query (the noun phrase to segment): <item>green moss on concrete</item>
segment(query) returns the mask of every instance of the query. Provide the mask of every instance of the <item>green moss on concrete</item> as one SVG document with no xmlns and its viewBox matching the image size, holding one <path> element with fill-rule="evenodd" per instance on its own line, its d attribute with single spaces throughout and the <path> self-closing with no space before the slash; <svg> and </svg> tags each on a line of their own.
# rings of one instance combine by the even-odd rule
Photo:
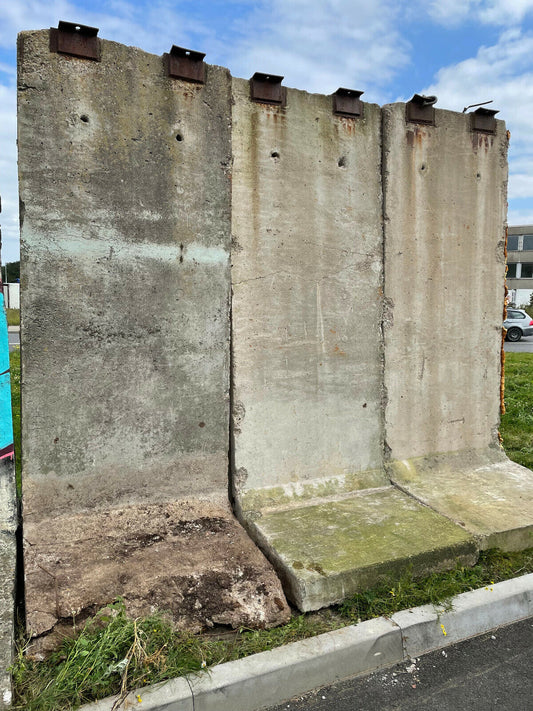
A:
<svg viewBox="0 0 533 711">
<path fill-rule="evenodd" d="M 340 500 L 265 513 L 254 524 L 264 547 L 268 550 L 286 584 L 289 595 L 302 610 L 315 609 L 332 604 L 394 572 L 399 572 L 410 566 L 418 576 L 454 566 L 458 558 L 465 564 L 473 564 L 477 558 L 477 547 L 472 537 L 463 529 L 392 487 L 362 492 Z"/>
</svg>

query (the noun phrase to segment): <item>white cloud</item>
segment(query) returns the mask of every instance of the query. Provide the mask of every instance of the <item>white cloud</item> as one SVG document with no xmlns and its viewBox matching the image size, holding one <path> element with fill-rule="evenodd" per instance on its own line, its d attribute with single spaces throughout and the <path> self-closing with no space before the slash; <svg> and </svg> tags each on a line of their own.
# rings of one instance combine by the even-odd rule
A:
<svg viewBox="0 0 533 711">
<path fill-rule="evenodd" d="M 517 30 L 509 30 L 502 34 L 497 44 L 491 47 L 481 47 L 475 57 L 442 69 L 438 72 L 436 82 L 424 89 L 424 93 L 435 94 L 439 97 L 438 106 L 461 111 L 465 106 L 493 99 L 491 106 L 500 111 L 498 118 L 504 119 L 511 134 L 509 158 L 510 162 L 509 198 L 533 198 L 533 179 L 532 175 L 533 155 L 533 66 L 531 60 L 533 53 L 533 34 L 524 34 Z"/>
<path fill-rule="evenodd" d="M 366 0 L 273 0 L 260 4 L 254 12 L 243 21 L 241 28 L 242 39 L 230 54 L 230 70 L 237 76 L 250 77 L 256 70 L 284 75 L 286 85 L 323 93 L 329 93 L 343 86 L 367 91 L 366 100 L 379 100 L 381 90 L 409 61 L 410 46 L 398 29 L 398 18 L 401 4 L 385 0 L 370 2 Z"/>
<path fill-rule="evenodd" d="M 523 21 L 527 14 L 533 11 L 533 0 L 433 0 L 427 5 L 423 1 L 422 6 L 427 8 L 428 15 L 436 22 L 448 26 L 458 26 L 466 20 L 478 21 L 484 24 L 505 27 L 514 26 Z"/>
</svg>

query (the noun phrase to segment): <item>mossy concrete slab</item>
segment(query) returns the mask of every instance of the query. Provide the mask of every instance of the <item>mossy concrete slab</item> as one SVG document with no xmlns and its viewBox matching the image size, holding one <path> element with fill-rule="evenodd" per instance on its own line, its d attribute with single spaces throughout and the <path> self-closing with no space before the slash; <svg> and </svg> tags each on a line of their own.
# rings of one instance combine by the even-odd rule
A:
<svg viewBox="0 0 533 711">
<path fill-rule="evenodd" d="M 520 550 L 533 546 L 533 472 L 511 461 L 500 450 L 489 449 L 479 451 L 473 450 L 393 462 L 390 466 L 390 477 L 396 484 L 428 506 L 464 527 L 475 536 L 481 549 L 497 547 L 507 550 Z"/>
<path fill-rule="evenodd" d="M 259 517 L 251 516 L 247 526 L 251 534 L 260 544 L 273 563 L 284 584 L 286 595 L 304 612 L 336 603 L 384 578 L 397 575 L 409 566 L 418 574 L 450 568 L 459 560 L 468 565 L 473 564 L 477 558 L 477 548 L 471 535 L 462 528 L 393 487 L 389 486 L 358 492 L 348 497 L 273 510 L 264 510 Z"/>
</svg>

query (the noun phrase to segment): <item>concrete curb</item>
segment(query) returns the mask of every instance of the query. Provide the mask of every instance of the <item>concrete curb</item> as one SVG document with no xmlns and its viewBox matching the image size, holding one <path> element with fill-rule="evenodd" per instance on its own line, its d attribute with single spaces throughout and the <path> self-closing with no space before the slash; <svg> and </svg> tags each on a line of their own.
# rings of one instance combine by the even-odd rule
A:
<svg viewBox="0 0 533 711">
<path fill-rule="evenodd" d="M 453 611 L 438 611 L 432 606 L 425 606 L 397 613 L 390 619 L 378 618 L 212 668 L 208 673 L 187 679 L 181 678 L 139 690 L 129 695 L 123 708 L 151 711 L 225 711 L 253 711 L 279 703 L 310 690 L 336 681 L 391 665 L 533 615 L 533 573 L 457 596 L 453 601 Z M 111 711 L 116 696 L 82 707 L 81 711 Z"/>
</svg>

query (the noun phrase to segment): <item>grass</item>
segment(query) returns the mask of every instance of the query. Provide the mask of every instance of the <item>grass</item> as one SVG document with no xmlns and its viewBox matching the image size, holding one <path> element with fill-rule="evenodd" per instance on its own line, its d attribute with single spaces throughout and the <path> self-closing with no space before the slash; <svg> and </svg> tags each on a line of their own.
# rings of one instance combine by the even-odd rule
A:
<svg viewBox="0 0 533 711">
<path fill-rule="evenodd" d="M 453 570 L 416 580 L 409 570 L 399 579 L 391 579 L 347 599 L 341 606 L 316 613 L 294 615 L 288 624 L 271 630 L 241 630 L 195 635 L 174 630 L 161 614 L 138 620 L 129 619 L 120 600 L 101 611 L 81 630 L 78 638 L 65 640 L 61 648 L 45 662 L 37 662 L 25 653 L 22 639 L 13 669 L 15 708 L 30 711 L 60 711 L 78 708 L 81 704 L 112 695 L 120 699 L 130 690 L 186 674 L 197 674 L 213 665 L 243 657 L 357 622 L 425 604 L 447 608 L 455 595 L 533 571 L 533 548 L 519 553 L 484 552 L 476 565 L 470 568 L 458 565 Z M 506 452 L 510 458 L 533 469 L 533 355 L 509 352 L 506 356 L 506 415 L 502 418 L 501 431 Z M 20 463 L 20 351 L 11 354 L 13 407 L 16 454 Z"/>
<path fill-rule="evenodd" d="M 12 308 L 7 308 L 7 320 L 8 326 L 16 326 L 20 325 L 20 310 Z"/>
<path fill-rule="evenodd" d="M 506 353 L 505 360 L 505 397 L 506 413 L 502 418 L 500 429 L 504 448 L 510 459 L 533 470 L 533 355 L 526 353 Z"/>
</svg>

